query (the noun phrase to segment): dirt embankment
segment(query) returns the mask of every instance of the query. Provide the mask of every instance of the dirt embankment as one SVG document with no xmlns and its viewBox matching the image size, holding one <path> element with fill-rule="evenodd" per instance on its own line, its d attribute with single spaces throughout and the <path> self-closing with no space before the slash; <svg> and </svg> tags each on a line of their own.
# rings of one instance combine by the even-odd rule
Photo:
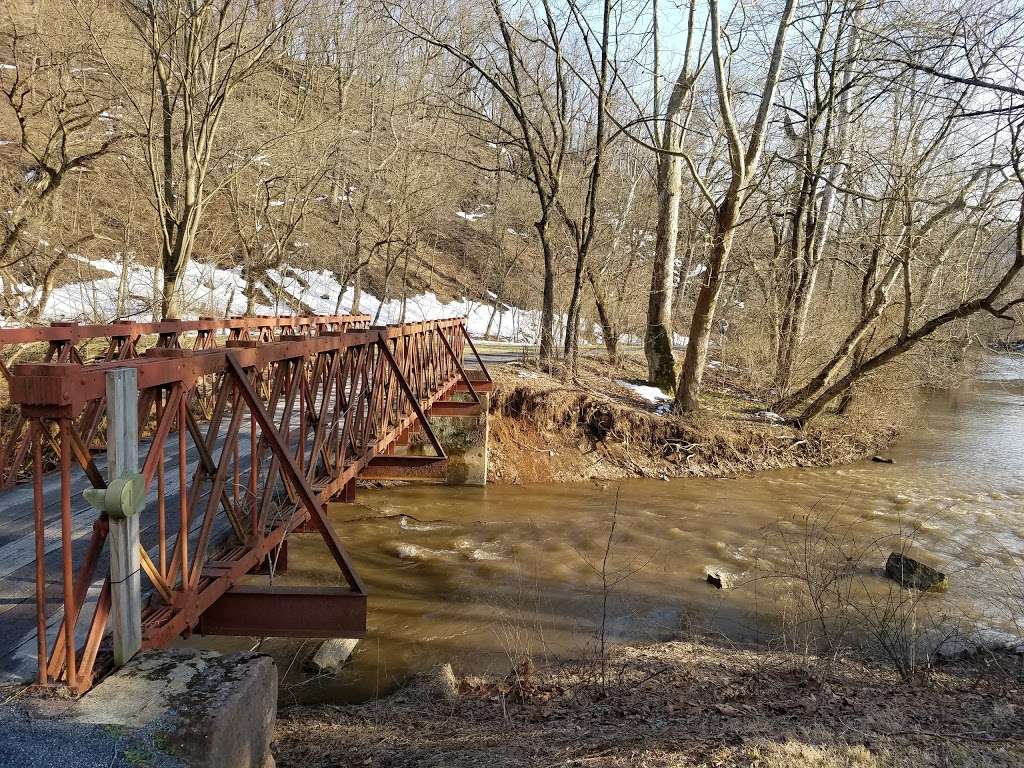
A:
<svg viewBox="0 0 1024 768">
<path fill-rule="evenodd" d="M 600 659 L 537 671 L 523 664 L 503 679 L 456 679 L 449 668 L 439 668 L 388 698 L 361 705 L 289 708 L 280 713 L 273 747 L 279 768 L 334 766 L 600 766 L 798 768 L 933 768 L 954 766 L 1005 767 L 1024 765 L 1024 690 L 1012 655 L 994 655 L 931 669 L 910 681 L 900 679 L 886 666 L 716 645 L 706 641 L 614 648 L 606 661 L 603 681 Z"/>
<path fill-rule="evenodd" d="M 653 393 L 629 385 L 641 382 L 643 370 L 639 360 L 627 360 L 619 370 L 588 359 L 581 362 L 581 374 L 572 385 L 527 366 L 504 366 L 493 373 L 497 384 L 491 402 L 491 480 L 501 483 L 549 482 L 630 477 L 728 476 L 769 469 L 824 466 L 854 461 L 882 450 L 898 436 L 902 425 L 893 414 L 908 410 L 895 403 L 886 409 L 856 409 L 842 416 L 825 415 L 804 430 L 771 421 L 757 401 L 722 374 L 712 371 L 707 411 L 695 417 L 678 417 L 668 413 L 668 401 L 658 400 Z"/>
</svg>

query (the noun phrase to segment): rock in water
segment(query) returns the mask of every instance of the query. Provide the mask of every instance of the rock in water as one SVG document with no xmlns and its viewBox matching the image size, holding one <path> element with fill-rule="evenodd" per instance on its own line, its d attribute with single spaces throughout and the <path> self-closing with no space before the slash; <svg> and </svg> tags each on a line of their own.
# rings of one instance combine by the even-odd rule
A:
<svg viewBox="0 0 1024 768">
<path fill-rule="evenodd" d="M 313 656 L 306 662 L 305 669 L 309 672 L 320 674 L 333 674 L 337 672 L 352 653 L 358 641 L 354 639 L 346 639 L 337 638 L 324 641 Z"/>
<path fill-rule="evenodd" d="M 875 455 L 871 457 L 871 461 L 876 463 L 891 464 L 895 463 L 892 458 L 884 457 L 879 455 Z"/>
<path fill-rule="evenodd" d="M 706 573 L 706 582 L 718 589 L 724 589 L 727 585 L 725 576 L 720 573 L 721 572 L 708 570 Z"/>
<path fill-rule="evenodd" d="M 887 576 L 905 588 L 922 590 L 945 591 L 948 587 L 948 579 L 944 573 L 900 553 L 892 552 L 887 559 L 885 570 Z"/>
</svg>

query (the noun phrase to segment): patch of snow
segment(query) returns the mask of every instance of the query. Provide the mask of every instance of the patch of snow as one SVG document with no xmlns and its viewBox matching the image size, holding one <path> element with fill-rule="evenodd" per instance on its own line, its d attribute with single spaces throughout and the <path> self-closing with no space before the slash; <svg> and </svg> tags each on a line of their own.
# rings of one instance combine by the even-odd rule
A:
<svg viewBox="0 0 1024 768">
<path fill-rule="evenodd" d="M 159 273 L 151 267 L 140 265 L 129 259 L 127 271 L 121 261 L 109 259 L 89 259 L 77 254 L 70 254 L 77 262 L 106 273 L 110 276 L 66 284 L 54 290 L 44 309 L 46 319 L 86 322 L 108 322 L 114 319 L 150 319 L 154 306 L 153 295 L 159 295 Z M 240 276 L 240 267 L 224 270 L 192 260 L 187 266 L 181 282 L 181 305 L 192 310 L 184 316 L 197 316 L 201 314 L 240 314 L 245 311 L 244 282 Z"/>
<path fill-rule="evenodd" d="M 671 396 L 663 392 L 660 388 L 647 385 L 634 384 L 623 380 L 616 379 L 615 382 L 621 386 L 630 390 L 646 401 L 652 403 L 657 403 L 672 399 Z"/>
<path fill-rule="evenodd" d="M 471 212 L 457 211 L 456 210 L 455 215 L 471 223 L 487 216 L 487 212 L 476 210 Z"/>
<path fill-rule="evenodd" d="M 45 319 L 102 323 L 117 319 L 150 320 L 161 288 L 161 271 L 116 253 L 107 258 L 90 258 L 71 253 L 73 269 L 76 263 L 103 272 L 104 276 L 88 279 L 83 271 L 77 282 L 66 283 L 53 291 L 43 312 Z M 404 303 L 399 299 L 380 300 L 371 294 L 362 292 L 358 311 L 383 324 L 453 317 L 467 317 L 467 330 L 473 337 L 483 337 L 488 330 L 492 340 L 518 345 L 538 343 L 540 334 L 540 311 L 500 304 L 492 316 L 492 303 L 463 297 L 443 302 L 433 291 L 408 297 Z M 267 291 L 272 300 L 255 305 L 254 312 L 261 314 L 292 314 L 299 310 L 285 299 L 291 295 L 310 311 L 319 314 L 351 313 L 354 299 L 353 287 L 340 285 L 337 276 L 327 270 L 307 270 L 293 267 L 282 271 L 268 270 Z M 180 298 L 183 318 L 205 315 L 225 316 L 245 313 L 246 282 L 241 275 L 241 265 L 224 269 L 192 259 L 182 277 Z M 26 305 L 38 297 L 38 288 L 26 286 L 18 289 Z M 274 289 L 276 283 L 285 293 L 279 297 Z"/>
</svg>

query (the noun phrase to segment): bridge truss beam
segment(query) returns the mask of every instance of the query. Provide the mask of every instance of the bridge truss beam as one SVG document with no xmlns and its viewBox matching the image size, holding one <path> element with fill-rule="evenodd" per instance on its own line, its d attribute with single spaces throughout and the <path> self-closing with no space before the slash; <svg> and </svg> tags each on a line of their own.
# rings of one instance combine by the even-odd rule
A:
<svg viewBox="0 0 1024 768">
<path fill-rule="evenodd" d="M 139 353 L 139 327 L 128 334 L 131 352 L 86 363 L 77 355 L 17 365 L 7 373 L 12 401 L 18 404 L 31 457 L 36 554 L 36 604 L 39 683 L 64 683 L 79 693 L 92 685 L 110 610 L 110 581 L 106 574 L 108 520 L 98 513 L 85 546 L 74 535 L 85 511 L 78 492 L 84 486 L 105 487 L 102 468 L 105 374 L 113 368 L 134 367 L 138 377 L 142 474 L 148 498 L 139 553 L 148 595 L 142 610 L 143 648 L 161 647 L 193 631 L 259 635 L 360 637 L 365 630 L 366 590 L 324 507 L 331 500 L 351 500 L 357 477 L 439 478 L 447 458 L 430 425 L 427 412 L 480 409 L 479 393 L 491 387 L 485 366 L 467 371 L 462 362 L 467 342 L 475 355 L 462 318 L 366 328 L 361 317 L 320 322 L 230 327 L 223 346 L 205 342 L 189 349 L 166 343 Z M 268 586 L 258 574 L 283 575 L 288 536 L 298 532 L 316 533 L 338 569 L 339 584 L 325 588 L 291 584 Z M 413 430 L 421 433 L 432 456 L 394 455 Z M 59 471 L 59 482 L 43 483 L 49 455 Z M 285 332 L 248 334 L 252 327 L 281 329 Z M 469 402 L 450 400 L 456 391 L 469 395 Z M 308 615 L 313 604 L 322 615 Z"/>
</svg>

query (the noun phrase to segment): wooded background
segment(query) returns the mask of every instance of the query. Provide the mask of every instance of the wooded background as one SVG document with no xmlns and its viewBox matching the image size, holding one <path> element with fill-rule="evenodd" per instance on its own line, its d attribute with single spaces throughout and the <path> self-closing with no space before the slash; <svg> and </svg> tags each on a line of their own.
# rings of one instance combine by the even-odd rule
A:
<svg viewBox="0 0 1024 768">
<path fill-rule="evenodd" d="M 337 311 L 359 311 L 362 295 L 404 301 L 425 291 L 501 307 L 539 310 L 539 360 L 572 376 L 581 344 L 597 343 L 613 362 L 627 343 L 643 344 L 651 382 L 675 393 L 677 412 L 699 410 L 710 348 L 726 346 L 774 410 L 807 421 L 829 406 L 842 410 L 860 382 L 900 358 L 899 375 L 928 381 L 962 359 L 970 344 L 1010 334 L 1024 307 L 1022 165 L 1024 5 L 849 0 L 667 3 L 663 0 L 485 0 L 208 0 L 9 0 L 0 14 L 0 310 L 7 323 L 42 322 L 56 287 L 96 276 L 95 262 L 152 270 L 152 284 L 141 302 L 126 282 L 110 318 L 227 313 L 232 308 L 190 305 L 180 286 L 191 261 L 240 271 L 247 312 L 268 306 L 308 311 L 281 283 L 290 270 L 326 270 L 353 294 Z"/>
</svg>

